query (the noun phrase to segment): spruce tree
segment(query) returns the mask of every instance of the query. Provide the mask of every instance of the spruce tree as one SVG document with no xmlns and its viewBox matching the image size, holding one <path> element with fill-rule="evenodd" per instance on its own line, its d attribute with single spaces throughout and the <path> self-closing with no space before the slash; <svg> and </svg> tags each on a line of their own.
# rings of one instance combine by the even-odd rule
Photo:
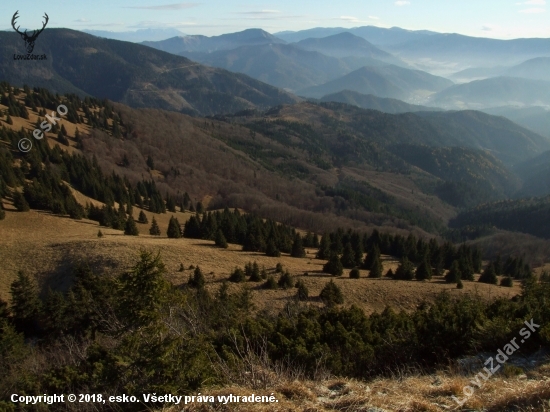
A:
<svg viewBox="0 0 550 412">
<path fill-rule="evenodd" d="M 146 215 L 143 210 L 139 212 L 138 222 L 142 224 L 147 224 L 148 222 L 147 216 Z"/>
<path fill-rule="evenodd" d="M 198 201 L 200 202 L 197 202 L 196 208 L 196 212 L 199 214 L 203 214 L 205 211 L 204 207 L 202 203 L 202 202 Z"/>
<path fill-rule="evenodd" d="M 458 262 L 461 274 L 461 279 L 463 280 L 474 281 L 474 271 L 473 266 L 469 260 L 465 257 L 461 257 Z"/>
<path fill-rule="evenodd" d="M 351 243 L 348 242 L 344 247 L 343 254 L 341 258 L 341 261 L 344 268 L 354 268 L 356 265 L 356 256 L 355 252 L 352 247 Z"/>
<path fill-rule="evenodd" d="M 350 272 L 349 277 L 353 279 L 359 279 L 360 277 L 360 270 L 356 267 L 357 268 L 353 268 Z"/>
<path fill-rule="evenodd" d="M 26 336 L 35 336 L 38 331 L 38 327 L 39 317 L 42 309 L 42 305 L 35 285 L 32 281 L 30 277 L 23 272 L 19 271 L 16 279 L 11 285 L 10 291 L 12 297 L 11 306 L 11 310 L 16 328 L 21 332 L 24 332 Z"/>
<path fill-rule="evenodd" d="M 303 301 L 307 301 L 309 297 L 309 291 L 304 282 L 300 280 L 301 281 L 298 281 L 296 285 L 297 291 L 297 296 L 298 300 Z"/>
<path fill-rule="evenodd" d="M 154 216 L 153 215 L 152 224 L 149 231 L 150 235 L 156 236 L 160 236 L 161 234 L 161 232 L 157 222 Z"/>
<path fill-rule="evenodd" d="M 338 255 L 334 254 L 330 257 L 330 258 L 328 262 L 323 266 L 323 270 L 324 272 L 332 275 L 333 276 L 341 276 L 343 273 L 343 266 Z"/>
<path fill-rule="evenodd" d="M 177 239 L 182 237 L 181 228 L 179 223 L 177 219 L 173 216 L 170 219 L 169 226 L 168 224 L 167 234 L 168 238 L 172 238 Z"/>
<path fill-rule="evenodd" d="M 229 281 L 236 283 L 244 282 L 246 279 L 246 277 L 244 271 L 240 268 L 237 267 L 231 274 L 229 278 Z"/>
<path fill-rule="evenodd" d="M 461 279 L 458 279 L 457 285 L 457 289 L 463 289 L 464 287 L 463 283 Z"/>
<path fill-rule="evenodd" d="M 498 279 L 496 275 L 496 273 L 493 262 L 491 262 L 485 269 L 479 279 L 479 282 L 490 284 L 495 284 L 495 286 L 498 282 Z"/>
<path fill-rule="evenodd" d="M 30 209 L 29 205 L 21 192 L 15 191 L 14 195 L 13 196 L 13 203 L 16 208 L 19 212 L 25 212 L 30 210 Z"/>
<path fill-rule="evenodd" d="M 270 275 L 269 275 L 266 281 L 263 285 L 262 287 L 265 289 L 272 290 L 278 289 L 278 285 L 276 280 L 275 280 L 274 276 Z"/>
<path fill-rule="evenodd" d="M 369 278 L 382 278 L 383 268 L 378 255 L 375 255 L 371 264 L 371 267 L 369 273 Z"/>
<path fill-rule="evenodd" d="M 329 235 L 326 232 L 322 237 L 320 242 L 319 249 L 316 255 L 317 259 L 329 259 L 330 257 L 330 250 L 331 244 Z"/>
<path fill-rule="evenodd" d="M 339 287 L 331 280 L 331 281 L 327 283 L 320 293 L 320 298 L 325 304 L 327 306 L 331 307 L 336 305 L 344 303 L 344 299 L 341 291 Z"/>
<path fill-rule="evenodd" d="M 446 282 L 451 283 L 457 283 L 460 279 L 461 281 L 461 274 L 458 261 L 455 259 L 452 263 L 451 267 L 445 277 Z"/>
<path fill-rule="evenodd" d="M 513 287 L 513 278 L 509 276 L 507 276 L 501 279 L 500 286 L 507 287 Z"/>
<path fill-rule="evenodd" d="M 13 125 L 13 121 L 9 114 L 8 113 L 6 120 L 7 124 L 12 125 Z"/>
<path fill-rule="evenodd" d="M 371 270 L 374 261 L 375 261 L 377 258 L 379 262 L 381 257 L 380 251 L 378 245 L 373 245 L 368 251 L 364 261 L 363 268 L 367 270 Z"/>
<path fill-rule="evenodd" d="M 4 220 L 6 215 L 5 216 L 5 212 L 2 205 L 2 203 L 0 200 L 0 220 Z"/>
<path fill-rule="evenodd" d="M 416 280 L 428 280 L 432 279 L 432 269 L 430 264 L 428 261 L 427 257 L 425 257 L 417 268 L 416 271 L 415 276 Z"/>
<path fill-rule="evenodd" d="M 215 245 L 221 248 L 227 249 L 228 248 L 228 244 L 224 235 L 221 229 L 218 229 L 215 239 Z"/>
<path fill-rule="evenodd" d="M 146 161 L 147 166 L 151 169 L 152 169 L 156 168 L 154 166 L 154 162 L 152 157 L 150 156 L 152 155 L 148 155 L 148 157 Z"/>
<path fill-rule="evenodd" d="M 293 287 L 294 286 L 294 282 L 291 275 L 289 271 L 287 271 L 281 275 L 278 281 L 278 286 L 283 289 L 288 289 Z"/>
<path fill-rule="evenodd" d="M 194 271 L 193 277 L 189 277 L 188 285 L 193 288 L 200 289 L 204 288 L 204 287 L 206 283 L 204 276 L 202 273 L 201 269 L 197 266 Z"/>
<path fill-rule="evenodd" d="M 414 279 L 414 269 L 412 264 L 406 256 L 405 255 L 402 259 L 400 264 L 396 270 L 395 274 L 394 279 L 401 280 L 410 280 Z"/>
<path fill-rule="evenodd" d="M 262 278 L 260 271 L 259 266 L 257 263 L 258 262 L 254 262 L 250 268 L 250 274 L 249 281 L 254 282 L 259 282 L 263 279 Z"/>
<path fill-rule="evenodd" d="M 98 230 L 97 237 L 100 238 L 104 237 L 104 235 L 101 230 Z"/>
<path fill-rule="evenodd" d="M 266 248 L 266 255 L 270 257 L 280 257 L 281 253 L 277 247 L 275 242 L 273 238 L 269 238 Z"/>
<path fill-rule="evenodd" d="M 294 241 L 292 247 L 291 256 L 297 258 L 302 258 L 306 256 L 306 253 L 302 243 L 302 239 L 300 235 L 296 232 L 294 239 Z"/>
<path fill-rule="evenodd" d="M 393 270 L 390 268 L 387 272 L 385 276 L 389 278 L 394 278 L 395 275 L 394 274 Z"/>
<path fill-rule="evenodd" d="M 139 232 L 136 224 L 132 216 L 130 215 L 127 220 L 125 226 L 124 234 L 126 235 L 133 236 L 138 236 Z"/>
</svg>

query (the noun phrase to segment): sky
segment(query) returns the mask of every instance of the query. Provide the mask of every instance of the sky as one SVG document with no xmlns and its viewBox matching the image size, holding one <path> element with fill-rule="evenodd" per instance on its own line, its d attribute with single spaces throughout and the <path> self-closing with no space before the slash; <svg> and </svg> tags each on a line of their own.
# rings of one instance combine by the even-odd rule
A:
<svg viewBox="0 0 550 412">
<path fill-rule="evenodd" d="M 171 0 L 64 0 L 60 1 L 26 0 L 2 0 L 0 4 L 0 30 L 11 30 L 11 18 L 17 9 L 19 13 L 18 25 L 32 29 L 40 28 L 44 11 L 49 17 L 48 28 L 59 27 L 83 30 L 131 31 L 148 28 L 175 28 L 186 34 L 201 34 L 210 36 L 239 31 L 249 28 L 261 28 L 271 33 L 288 30 L 295 31 L 317 27 L 344 27 L 348 28 L 371 25 L 383 27 L 399 27 L 411 30 L 429 30 L 447 33 L 458 33 L 472 36 L 505 39 L 525 37 L 550 37 L 550 5 L 544 0 L 368 0 L 361 1 L 351 0 L 278 0 L 253 2 L 249 0 L 198 0 L 190 2 L 175 2 Z"/>
</svg>

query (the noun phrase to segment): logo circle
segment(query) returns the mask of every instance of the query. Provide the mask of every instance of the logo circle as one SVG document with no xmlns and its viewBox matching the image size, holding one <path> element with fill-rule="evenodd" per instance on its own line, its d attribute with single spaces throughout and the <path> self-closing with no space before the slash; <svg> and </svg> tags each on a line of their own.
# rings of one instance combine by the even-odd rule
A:
<svg viewBox="0 0 550 412">
<path fill-rule="evenodd" d="M 26 153 L 28 153 L 32 148 L 32 142 L 30 139 L 24 138 L 18 142 L 18 148 L 21 152 Z"/>
</svg>

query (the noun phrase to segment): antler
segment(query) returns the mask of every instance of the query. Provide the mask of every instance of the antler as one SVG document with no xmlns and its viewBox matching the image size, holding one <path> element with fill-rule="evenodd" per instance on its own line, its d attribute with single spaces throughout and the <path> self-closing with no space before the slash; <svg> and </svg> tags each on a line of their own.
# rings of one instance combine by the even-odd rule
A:
<svg viewBox="0 0 550 412">
<path fill-rule="evenodd" d="M 12 26 L 16 32 L 20 34 L 21 35 L 25 34 L 23 33 L 18 30 L 20 26 L 16 27 L 15 28 L 16 20 L 19 16 L 18 15 L 18 11 L 16 11 L 12 18 Z"/>
<path fill-rule="evenodd" d="M 36 39 L 39 34 L 44 30 L 49 20 L 47 13 L 45 13 L 45 16 L 43 16 L 45 19 L 45 23 L 44 21 L 42 29 L 35 31 L 33 31 L 33 35 L 29 38 L 34 39 Z"/>
</svg>

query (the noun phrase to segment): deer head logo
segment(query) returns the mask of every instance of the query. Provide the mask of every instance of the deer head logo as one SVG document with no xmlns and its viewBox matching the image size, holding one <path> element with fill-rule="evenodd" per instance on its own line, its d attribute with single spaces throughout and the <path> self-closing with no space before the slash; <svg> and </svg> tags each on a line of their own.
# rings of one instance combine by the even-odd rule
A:
<svg viewBox="0 0 550 412">
<path fill-rule="evenodd" d="M 27 53 L 32 53 L 34 48 L 35 42 L 40 33 L 44 30 L 49 20 L 48 16 L 45 12 L 45 20 L 42 29 L 34 30 L 32 35 L 29 36 L 26 29 L 24 32 L 19 31 L 19 26 L 15 28 L 16 20 L 19 17 L 17 12 L 13 15 L 12 22 L 12 26 L 17 33 L 22 37 L 25 42 L 26 46 Z"/>
</svg>

